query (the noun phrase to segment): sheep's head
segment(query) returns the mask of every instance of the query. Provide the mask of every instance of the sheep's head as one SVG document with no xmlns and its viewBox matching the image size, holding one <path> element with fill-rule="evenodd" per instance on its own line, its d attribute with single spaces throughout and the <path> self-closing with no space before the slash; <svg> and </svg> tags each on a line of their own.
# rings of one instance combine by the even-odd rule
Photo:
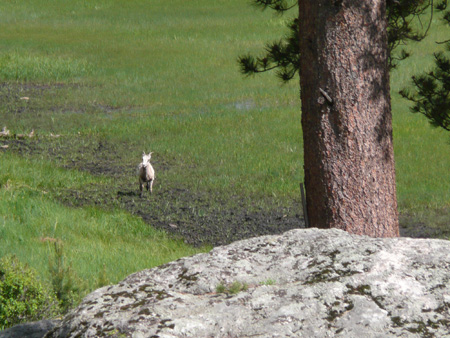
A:
<svg viewBox="0 0 450 338">
<path fill-rule="evenodd" d="M 143 152 L 142 160 L 142 164 L 144 164 L 145 165 L 150 163 L 151 156 L 152 152 L 151 151 L 148 155 Z"/>
</svg>

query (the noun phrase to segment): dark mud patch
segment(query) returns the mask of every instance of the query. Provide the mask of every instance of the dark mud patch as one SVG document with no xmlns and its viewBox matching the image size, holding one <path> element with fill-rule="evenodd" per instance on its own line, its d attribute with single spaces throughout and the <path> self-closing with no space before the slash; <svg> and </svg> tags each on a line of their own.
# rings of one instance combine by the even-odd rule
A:
<svg viewBox="0 0 450 338">
<path fill-rule="evenodd" d="M 69 99 L 67 93 L 72 92 L 89 89 L 88 86 L 75 83 L 68 84 L 64 83 L 53 83 L 49 84 L 43 83 L 28 83 L 0 83 L 0 112 L 11 118 L 8 122 L 18 118 L 42 117 L 51 112 L 91 113 L 96 112 L 109 113 L 123 109 L 122 107 L 116 107 L 95 102 L 86 102 L 73 99 Z M 35 120 L 36 126 L 44 124 L 44 122 Z"/>
<path fill-rule="evenodd" d="M 93 175 L 112 178 L 109 184 L 99 183 L 85 186 L 77 190 L 66 189 L 53 192 L 63 204 L 74 207 L 95 206 L 107 209 L 120 208 L 140 217 L 147 223 L 174 236 L 183 238 L 185 242 L 195 246 L 208 245 L 224 245 L 240 239 L 269 234 L 278 234 L 291 229 L 303 227 L 304 223 L 300 213 L 300 202 L 294 201 L 288 206 L 271 206 L 271 201 L 267 200 L 264 207 L 250 198 L 237 195 L 225 195 L 215 192 L 197 191 L 185 186 L 176 185 L 156 179 L 153 194 L 146 192 L 141 196 L 139 190 L 137 175 L 137 165 L 140 159 L 131 164 L 125 159 L 127 150 L 132 146 L 114 143 L 103 140 L 84 140 L 80 138 L 76 140 L 53 139 L 42 137 L 26 140 L 9 140 L 10 149 L 6 150 L 27 156 L 31 154 L 47 157 L 61 167 L 85 171 Z M 163 161 L 155 156 L 152 162 L 158 174 L 170 169 L 179 164 L 172 160 Z"/>
<path fill-rule="evenodd" d="M 58 84 L 20 83 L 0 83 L 0 102 L 3 110 L 18 117 L 25 114 L 31 114 L 39 112 L 43 107 L 44 103 L 42 99 L 51 96 L 57 96 L 59 91 L 62 89 L 67 88 L 76 89 L 77 85 Z M 63 108 L 59 105 L 51 105 L 50 108 L 47 104 L 46 109 L 54 111 Z M 53 102 L 57 102 L 54 99 Z"/>
<path fill-rule="evenodd" d="M 106 186 L 102 185 L 85 187 L 83 191 L 64 191 L 58 192 L 61 200 L 66 204 L 73 206 L 85 206 L 94 205 L 107 208 L 116 207 L 123 209 L 142 218 L 147 223 L 155 227 L 166 231 L 174 236 L 183 238 L 185 242 L 197 246 L 208 244 L 216 246 L 230 243 L 237 240 L 267 234 L 277 234 L 295 228 L 303 227 L 304 223 L 295 204 L 289 207 L 263 208 L 255 205 L 249 200 L 237 195 L 223 196 L 218 193 L 197 191 L 181 186 L 174 186 L 169 182 L 161 182 L 157 175 L 153 194 L 146 192 L 141 196 L 138 186 L 137 173 L 137 163 L 126 165 L 118 164 L 124 162 L 121 156 L 121 147 L 128 148 L 125 144 L 119 145 L 105 141 L 101 141 L 89 147 L 84 147 L 76 152 L 71 151 L 72 158 L 65 167 L 89 172 L 94 175 L 100 175 L 114 178 L 114 184 Z M 152 162 L 158 173 L 170 170 L 172 166 L 178 165 L 173 161 L 165 161 L 155 156 Z M 59 153 L 53 149 L 52 154 L 60 157 L 64 154 Z"/>
<path fill-rule="evenodd" d="M 215 246 L 222 245 L 238 240 L 261 235 L 278 234 L 291 229 L 304 227 L 299 200 L 294 200 L 282 206 L 269 198 L 263 201 L 235 194 L 225 195 L 215 191 L 199 191 L 186 186 L 165 181 L 157 176 L 153 194 L 145 193 L 140 197 L 136 174 L 137 164 L 134 154 L 130 155 L 129 151 L 133 146 L 104 140 L 80 138 L 70 139 L 66 137 L 54 139 L 37 135 L 35 138 L 22 140 L 14 139 L 2 140 L 2 144 L 8 144 L 9 148 L 0 151 L 11 151 L 25 156 L 36 155 L 47 157 L 51 161 L 62 167 L 88 172 L 93 175 L 111 178 L 110 183 L 101 183 L 85 186 L 77 190 L 63 190 L 53 192 L 62 203 L 74 207 L 95 206 L 110 210 L 120 208 L 140 217 L 150 225 L 184 239 L 187 243 L 197 246 L 208 244 Z M 434 222 L 423 222 L 404 214 L 401 218 L 401 235 L 406 237 L 425 238 L 450 238 L 450 219 L 437 226 L 426 226 Z M 151 161 L 158 173 L 170 171 L 173 166 L 181 165 L 174 160 L 164 160 L 156 157 Z M 128 159 L 132 155 L 134 163 Z"/>
<path fill-rule="evenodd" d="M 121 200 L 128 210 L 133 209 L 135 213 L 151 224 L 183 238 L 187 243 L 195 245 L 210 244 L 215 245 L 223 245 L 241 239 L 270 234 L 279 234 L 288 230 L 305 226 L 303 221 L 293 208 L 278 208 L 271 210 L 258 209 L 250 212 L 245 206 L 233 208 L 217 198 L 204 199 L 200 196 L 189 191 L 173 191 L 167 190 L 157 197 L 145 197 L 144 203 L 138 203 L 132 198 L 122 196 Z M 174 205 L 166 205 L 166 211 L 160 212 L 155 209 L 160 203 L 158 199 L 164 200 L 176 193 L 178 206 Z M 148 209 L 136 208 L 136 204 L 140 204 Z M 234 202 L 238 201 L 238 197 L 234 197 Z M 249 209 L 253 207 L 248 205 Z"/>
<path fill-rule="evenodd" d="M 39 150 L 38 141 L 23 140 L 19 139 L 11 138 L 0 138 L 0 145 L 5 146 L 7 147 L 0 148 L 0 151 L 11 151 L 24 156 L 24 155 L 29 154 L 37 153 Z"/>
<path fill-rule="evenodd" d="M 105 176 L 119 179 L 116 184 L 133 181 L 137 183 L 137 166 L 140 159 L 140 152 L 134 152 L 136 156 L 132 160 L 124 158 L 130 155 L 127 148 L 136 148 L 122 143 L 121 145 L 103 140 L 91 140 L 83 144 L 77 142 L 76 146 L 73 144 L 60 145 L 49 148 L 49 154 L 54 158 L 58 158 L 65 161 L 64 168 L 84 171 L 96 176 Z M 158 168 L 158 171 L 166 170 L 172 165 L 169 161 L 165 161 L 161 159 L 152 159 L 152 163 Z"/>
<path fill-rule="evenodd" d="M 402 237 L 421 238 L 435 238 L 450 239 L 450 210 L 449 208 L 437 211 L 431 211 L 420 217 L 414 215 L 404 214 L 400 215 L 400 234 Z"/>
<path fill-rule="evenodd" d="M 228 205 L 231 201 L 224 201 L 217 197 L 210 196 L 206 199 L 201 193 L 179 188 L 160 188 L 151 195 L 146 193 L 141 197 L 136 185 L 135 189 L 128 189 L 124 186 L 115 192 L 101 190 L 96 187 L 91 187 L 85 191 L 67 191 L 59 195 L 64 203 L 73 206 L 83 206 L 94 205 L 102 207 L 107 206 L 116 206 L 140 217 L 146 222 L 156 228 L 164 230 L 176 237 L 181 237 L 188 243 L 197 246 L 208 244 L 216 246 L 230 243 L 237 240 L 267 234 L 277 234 L 295 228 L 303 227 L 303 220 L 295 211 L 289 208 L 278 208 L 271 210 L 260 208 L 250 211 L 243 205 L 237 207 Z M 238 197 L 234 197 L 232 202 L 242 202 Z"/>
</svg>

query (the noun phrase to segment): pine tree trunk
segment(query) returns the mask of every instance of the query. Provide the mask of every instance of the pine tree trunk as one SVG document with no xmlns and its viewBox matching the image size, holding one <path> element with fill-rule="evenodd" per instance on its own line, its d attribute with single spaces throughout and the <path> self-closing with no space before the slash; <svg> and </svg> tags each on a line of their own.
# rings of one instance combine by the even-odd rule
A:
<svg viewBox="0 0 450 338">
<path fill-rule="evenodd" d="M 387 40 L 385 0 L 299 0 L 300 20 L 300 51 L 301 55 L 300 76 L 302 108 L 302 123 L 304 143 L 305 180 L 307 207 L 310 226 L 322 228 L 339 228 L 355 234 L 362 234 L 374 237 L 393 237 L 399 235 L 395 180 L 395 171 L 393 151 Z"/>
</svg>

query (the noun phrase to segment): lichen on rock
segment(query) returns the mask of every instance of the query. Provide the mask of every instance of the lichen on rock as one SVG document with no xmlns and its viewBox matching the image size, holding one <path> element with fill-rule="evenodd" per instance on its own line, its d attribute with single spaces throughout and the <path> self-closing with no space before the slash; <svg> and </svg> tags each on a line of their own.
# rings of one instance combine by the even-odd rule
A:
<svg viewBox="0 0 450 338">
<path fill-rule="evenodd" d="M 257 237 L 214 248 L 211 252 L 181 259 L 159 267 L 135 273 L 116 285 L 104 287 L 93 292 L 54 329 L 45 338 L 104 337 L 218 337 L 395 337 L 450 337 L 450 241 L 401 238 L 379 239 L 353 235 L 339 230 L 298 229 L 290 231 L 282 235 Z M 217 284 L 231 285 L 237 281 L 248 286 L 236 293 L 216 293 Z"/>
</svg>

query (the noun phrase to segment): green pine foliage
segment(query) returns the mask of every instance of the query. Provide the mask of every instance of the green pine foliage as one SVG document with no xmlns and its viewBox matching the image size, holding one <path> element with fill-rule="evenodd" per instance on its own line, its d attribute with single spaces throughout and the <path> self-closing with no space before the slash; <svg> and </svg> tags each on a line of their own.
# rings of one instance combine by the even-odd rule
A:
<svg viewBox="0 0 450 338">
<path fill-rule="evenodd" d="M 411 55 L 404 49 L 397 51 L 398 47 L 406 44 L 410 41 L 420 41 L 426 36 L 431 24 L 433 13 L 432 9 L 433 7 L 433 1 L 418 0 L 387 0 L 388 32 L 389 68 L 394 69 L 400 61 L 405 59 Z M 241 73 L 248 75 L 252 75 L 273 70 L 276 70 L 276 75 L 285 83 L 294 78 L 299 69 L 300 52 L 298 39 L 299 33 L 298 16 L 287 22 L 288 33 L 284 37 L 279 40 L 266 44 L 262 56 L 255 56 L 248 54 L 238 57 Z M 268 8 L 278 13 L 278 14 L 283 15 L 296 6 L 297 1 L 275 0 L 253 0 L 253 5 L 264 10 Z M 425 27 L 416 23 L 423 21 L 430 23 Z"/>
<path fill-rule="evenodd" d="M 285 83 L 294 78 L 300 66 L 300 54 L 298 40 L 299 28 L 298 18 L 293 18 L 288 25 L 289 33 L 282 39 L 267 44 L 265 48 L 266 53 L 260 57 L 255 57 L 250 54 L 238 57 L 238 61 L 242 74 L 251 75 L 276 69 L 277 76 Z"/>
<path fill-rule="evenodd" d="M 411 41 L 420 41 L 424 39 L 429 31 L 433 16 L 433 0 L 388 0 L 386 4 L 387 8 L 388 24 L 388 37 L 389 65 L 390 69 L 396 68 L 399 61 L 404 60 L 411 55 L 403 48 L 399 48 L 406 45 Z"/>
<path fill-rule="evenodd" d="M 399 92 L 405 98 L 413 102 L 411 109 L 412 113 L 421 113 L 427 118 L 432 126 L 436 127 L 440 127 L 450 132 L 450 41 L 443 41 L 447 46 L 447 53 L 441 52 L 434 53 L 435 65 L 432 70 L 412 77 L 413 88 L 405 88 Z M 450 10 L 445 11 L 447 7 L 447 3 L 443 1 L 438 8 L 440 11 L 444 11 L 443 20 L 450 26 Z"/>
<path fill-rule="evenodd" d="M 254 5 L 263 9 L 269 8 L 281 13 L 293 8 L 297 5 L 297 1 L 295 0 L 288 1 L 284 0 L 254 0 Z"/>
</svg>

